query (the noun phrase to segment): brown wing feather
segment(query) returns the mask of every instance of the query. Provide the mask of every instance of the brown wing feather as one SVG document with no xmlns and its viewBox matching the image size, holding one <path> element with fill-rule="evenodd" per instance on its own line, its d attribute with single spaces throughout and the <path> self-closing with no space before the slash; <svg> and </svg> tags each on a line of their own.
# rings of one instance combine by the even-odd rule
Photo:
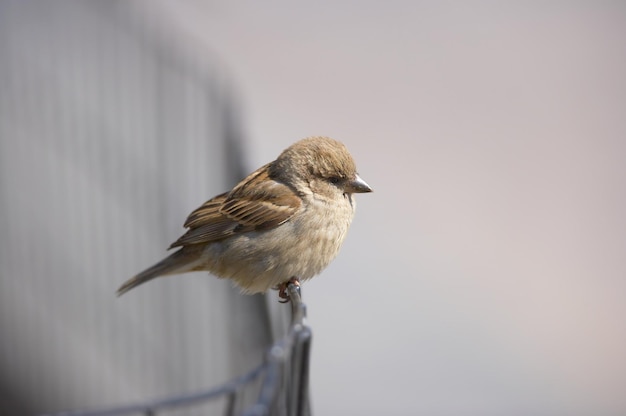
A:
<svg viewBox="0 0 626 416">
<path fill-rule="evenodd" d="M 171 248 L 186 245 L 212 242 L 220 240 L 237 233 L 266 229 L 275 227 L 290 219 L 301 207 L 302 201 L 292 189 L 285 185 L 269 178 L 268 164 L 250 175 L 241 182 L 229 193 L 219 195 L 206 202 L 190 214 L 185 223 L 185 227 L 190 229 L 169 247 Z"/>
<path fill-rule="evenodd" d="M 195 210 L 189 215 L 184 224 L 184 228 L 193 228 L 200 224 L 209 222 L 214 219 L 217 219 L 223 216 L 220 212 L 220 209 L 229 193 L 224 193 L 214 197 Z"/>
</svg>

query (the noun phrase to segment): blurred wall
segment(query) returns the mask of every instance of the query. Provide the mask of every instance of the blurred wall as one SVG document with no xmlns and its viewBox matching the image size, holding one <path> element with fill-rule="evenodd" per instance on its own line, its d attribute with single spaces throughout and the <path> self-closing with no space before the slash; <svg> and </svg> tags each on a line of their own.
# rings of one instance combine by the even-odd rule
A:
<svg viewBox="0 0 626 416">
<path fill-rule="evenodd" d="M 38 1 L 0 1 L 0 346 L 0 414 L 17 414 L 115 405 L 208 388 L 248 370 L 260 361 L 263 349 L 270 341 L 268 318 L 263 297 L 241 297 L 228 283 L 197 273 L 180 278 L 156 280 L 117 299 L 114 292 L 123 281 L 166 255 L 166 247 L 182 233 L 185 216 L 211 196 L 224 191 L 244 175 L 240 113 L 228 78 L 210 51 L 172 26 L 157 25 L 151 18 L 150 7 L 132 7 L 128 2 Z"/>
</svg>

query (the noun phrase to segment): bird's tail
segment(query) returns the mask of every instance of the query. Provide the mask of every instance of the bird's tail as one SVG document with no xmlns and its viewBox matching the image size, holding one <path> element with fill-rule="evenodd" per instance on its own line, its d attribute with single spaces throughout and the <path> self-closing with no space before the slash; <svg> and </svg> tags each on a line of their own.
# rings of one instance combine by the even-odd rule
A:
<svg viewBox="0 0 626 416">
<path fill-rule="evenodd" d="M 192 271 L 197 267 L 200 260 L 200 251 L 195 250 L 191 247 L 185 247 L 172 254 L 154 265 L 128 280 L 117 290 L 117 296 L 120 296 L 130 290 L 148 281 L 160 276 L 176 274 Z"/>
</svg>

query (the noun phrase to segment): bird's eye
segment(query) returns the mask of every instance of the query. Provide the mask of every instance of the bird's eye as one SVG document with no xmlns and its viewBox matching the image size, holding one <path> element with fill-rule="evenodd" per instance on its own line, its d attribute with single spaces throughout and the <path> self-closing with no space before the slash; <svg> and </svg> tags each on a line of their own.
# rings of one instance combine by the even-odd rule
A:
<svg viewBox="0 0 626 416">
<path fill-rule="evenodd" d="M 336 176 L 332 177 L 330 177 L 329 180 L 332 184 L 339 184 L 337 183 L 341 182 L 341 178 L 340 178 Z"/>
</svg>

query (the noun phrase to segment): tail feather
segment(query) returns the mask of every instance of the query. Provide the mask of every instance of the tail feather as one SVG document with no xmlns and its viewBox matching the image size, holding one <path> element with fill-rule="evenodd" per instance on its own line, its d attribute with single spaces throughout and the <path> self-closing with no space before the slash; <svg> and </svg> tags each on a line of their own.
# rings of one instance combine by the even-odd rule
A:
<svg viewBox="0 0 626 416">
<path fill-rule="evenodd" d="M 157 277 L 162 276 L 182 273 L 194 270 L 198 265 L 198 260 L 200 259 L 199 252 L 195 250 L 191 250 L 184 248 L 169 256 L 135 276 L 125 282 L 117 291 L 117 296 L 121 296 L 128 291 L 144 283 Z"/>
</svg>

